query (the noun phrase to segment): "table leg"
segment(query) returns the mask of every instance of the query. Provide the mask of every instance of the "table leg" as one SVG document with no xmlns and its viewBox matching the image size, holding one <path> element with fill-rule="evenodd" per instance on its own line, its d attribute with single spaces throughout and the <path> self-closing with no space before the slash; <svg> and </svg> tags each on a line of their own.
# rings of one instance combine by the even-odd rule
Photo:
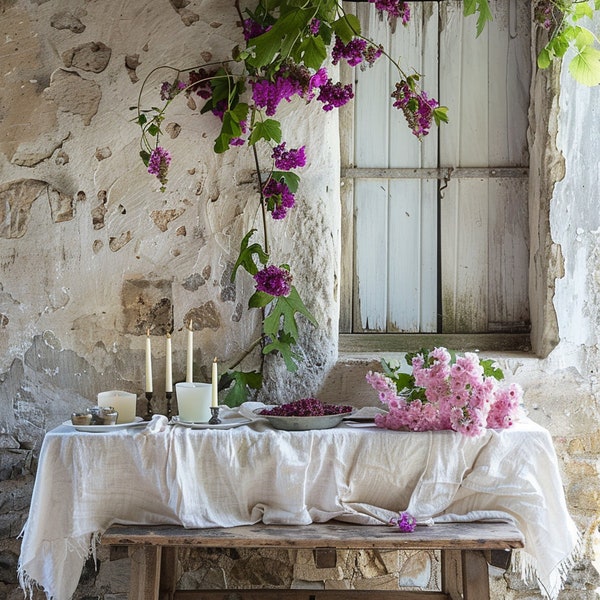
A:
<svg viewBox="0 0 600 600">
<path fill-rule="evenodd" d="M 161 546 L 130 547 L 130 559 L 131 561 L 128 600 L 158 600 L 159 595 L 161 553 Z"/>
<path fill-rule="evenodd" d="M 462 553 L 462 571 L 464 600 L 489 600 L 489 579 L 488 564 L 482 551 L 463 550 Z"/>
</svg>

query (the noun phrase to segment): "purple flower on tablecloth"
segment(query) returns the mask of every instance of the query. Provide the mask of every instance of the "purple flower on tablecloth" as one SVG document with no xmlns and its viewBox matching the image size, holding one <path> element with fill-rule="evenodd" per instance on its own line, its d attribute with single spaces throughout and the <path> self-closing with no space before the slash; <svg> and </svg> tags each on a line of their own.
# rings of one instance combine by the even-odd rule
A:
<svg viewBox="0 0 600 600">
<path fill-rule="evenodd" d="M 398 517 L 390 519 L 390 524 L 397 526 L 401 532 L 409 533 L 415 530 L 416 526 L 416 519 L 409 513 L 405 511 L 400 512 Z"/>
<path fill-rule="evenodd" d="M 275 296 L 288 296 L 291 290 L 292 274 L 287 270 L 274 265 L 270 265 L 254 275 L 257 291 L 263 292 Z"/>
</svg>

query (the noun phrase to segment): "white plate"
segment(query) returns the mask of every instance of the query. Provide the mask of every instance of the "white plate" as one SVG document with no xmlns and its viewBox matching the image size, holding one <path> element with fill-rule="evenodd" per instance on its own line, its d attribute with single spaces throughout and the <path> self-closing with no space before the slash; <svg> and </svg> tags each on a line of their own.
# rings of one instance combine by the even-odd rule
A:
<svg viewBox="0 0 600 600">
<path fill-rule="evenodd" d="M 71 421 L 64 422 L 63 425 L 72 427 L 78 431 L 84 432 L 103 433 L 131 427 L 145 426 L 148 422 L 140 417 L 136 417 L 135 421 L 126 423 L 111 425 L 73 425 Z"/>
<path fill-rule="evenodd" d="M 177 415 L 171 418 L 171 424 L 175 425 L 179 425 L 193 429 L 228 429 L 238 427 L 245 424 L 251 423 L 251 420 L 243 417 L 235 418 L 223 418 L 220 424 L 216 424 L 182 421 Z"/>
<path fill-rule="evenodd" d="M 318 416 L 282 416 L 266 414 L 260 414 L 267 407 L 254 410 L 254 414 L 267 420 L 274 428 L 289 431 L 303 431 L 317 429 L 326 429 L 333 428 L 340 424 L 344 418 L 349 417 L 353 412 L 335 414 Z"/>
</svg>

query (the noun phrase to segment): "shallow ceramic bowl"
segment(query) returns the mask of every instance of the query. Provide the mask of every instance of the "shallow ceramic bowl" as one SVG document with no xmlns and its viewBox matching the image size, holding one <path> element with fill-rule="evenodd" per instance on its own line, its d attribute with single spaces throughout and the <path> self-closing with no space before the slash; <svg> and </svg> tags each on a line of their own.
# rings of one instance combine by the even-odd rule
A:
<svg viewBox="0 0 600 600">
<path fill-rule="evenodd" d="M 337 414 L 318 416 L 279 416 L 260 413 L 265 409 L 259 408 L 253 412 L 259 417 L 264 417 L 275 429 L 290 431 L 301 431 L 321 429 L 327 429 L 335 427 L 345 418 L 353 414 L 354 410 L 349 412 Z"/>
</svg>

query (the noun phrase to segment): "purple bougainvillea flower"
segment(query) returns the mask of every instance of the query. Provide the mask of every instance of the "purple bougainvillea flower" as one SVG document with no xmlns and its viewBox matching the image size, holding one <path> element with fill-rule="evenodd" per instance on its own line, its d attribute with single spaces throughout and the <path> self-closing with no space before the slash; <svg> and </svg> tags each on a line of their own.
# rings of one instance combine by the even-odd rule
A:
<svg viewBox="0 0 600 600">
<path fill-rule="evenodd" d="M 257 290 L 275 296 L 288 296 L 291 290 L 292 274 L 287 270 L 274 265 L 270 265 L 257 273 L 254 277 Z"/>
<path fill-rule="evenodd" d="M 171 161 L 171 155 L 167 150 L 159 146 L 157 146 L 151 153 L 148 165 L 148 173 L 154 175 L 158 178 L 162 185 L 163 191 L 167 181 L 168 168 Z"/>
<path fill-rule="evenodd" d="M 287 171 L 299 167 L 304 167 L 306 163 L 305 146 L 295 149 L 285 150 L 286 142 L 283 142 L 273 148 L 272 157 L 274 159 L 276 168 Z"/>
</svg>

